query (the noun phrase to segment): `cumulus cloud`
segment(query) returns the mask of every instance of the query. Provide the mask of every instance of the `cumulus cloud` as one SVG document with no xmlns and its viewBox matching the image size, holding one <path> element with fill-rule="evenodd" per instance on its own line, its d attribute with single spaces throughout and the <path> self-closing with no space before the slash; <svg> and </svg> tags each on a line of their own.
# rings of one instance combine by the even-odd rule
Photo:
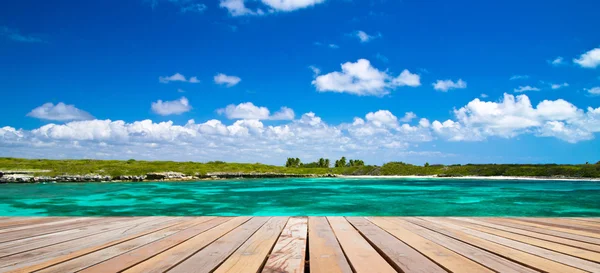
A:
<svg viewBox="0 0 600 273">
<path fill-rule="evenodd" d="M 353 33 L 354 36 L 359 39 L 361 43 L 364 43 L 372 41 L 373 39 L 380 38 L 381 36 L 380 32 L 376 35 L 370 35 L 365 32 L 361 30 L 358 30 Z"/>
<path fill-rule="evenodd" d="M 463 89 L 467 88 L 467 83 L 461 79 L 457 80 L 459 81 L 454 82 L 451 80 L 438 80 L 434 83 L 432 84 L 435 90 L 446 92 L 449 90 L 454 89 Z"/>
<path fill-rule="evenodd" d="M 492 136 L 508 138 L 527 133 L 539 136 L 554 137 L 573 143 L 593 138 L 593 134 L 600 131 L 600 108 L 594 109 L 590 107 L 587 112 L 564 100 L 543 100 L 534 108 L 526 95 L 513 96 L 505 93 L 502 101 L 498 102 L 488 102 L 475 99 L 466 105 L 454 111 L 456 120 L 448 120 L 444 122 L 434 121 L 431 125 L 438 134 L 455 141 L 473 141 L 482 140 Z"/>
<path fill-rule="evenodd" d="M 514 92 L 518 92 L 518 93 L 522 92 L 533 91 L 540 91 L 540 89 L 536 87 L 528 86 L 519 86 L 519 87 L 514 89 Z"/>
<path fill-rule="evenodd" d="M 489 96 L 487 94 L 483 93 L 480 95 L 480 98 L 488 98 Z"/>
<path fill-rule="evenodd" d="M 157 100 L 159 101 L 151 103 L 151 108 L 154 113 L 164 116 L 171 115 L 178 115 L 189 111 L 193 108 L 189 103 L 188 98 L 183 97 L 178 100 L 168 101 Z"/>
<path fill-rule="evenodd" d="M 559 57 L 556 58 L 552 60 L 550 60 L 547 62 L 554 66 L 558 66 L 564 64 L 564 58 L 559 56 Z"/>
<path fill-rule="evenodd" d="M 317 5 L 324 2 L 326 0 L 261 0 L 262 7 L 258 7 L 253 9 L 246 7 L 246 0 L 220 0 L 219 5 L 221 8 L 225 8 L 231 16 L 258 16 L 270 13 L 283 12 L 289 12 Z M 256 4 L 253 0 L 249 2 Z"/>
<path fill-rule="evenodd" d="M 214 76 L 214 81 L 215 83 L 220 85 L 224 85 L 227 87 L 231 87 L 237 85 L 241 80 L 242 79 L 236 76 L 229 76 L 225 74 L 221 73 L 218 74 Z"/>
<path fill-rule="evenodd" d="M 599 66 L 600 66 L 600 48 L 595 48 L 583 54 L 578 58 L 573 59 L 573 62 L 582 67 L 587 68 L 595 68 Z"/>
<path fill-rule="evenodd" d="M 0 153 L 5 156 L 69 158 L 129 158 L 173 160 L 216 160 L 275 163 L 280 165 L 291 153 L 307 160 L 314 160 L 324 156 L 335 158 L 342 156 L 362 158 L 378 163 L 397 159 L 400 154 L 414 155 L 424 153 L 437 158 L 442 155 L 434 151 L 410 151 L 411 147 L 438 139 L 450 141 L 479 141 L 494 137 L 511 138 L 525 134 L 541 137 L 552 137 L 571 143 L 593 139 L 600 130 L 600 107 L 581 109 L 565 100 L 544 100 L 534 106 L 526 95 L 516 96 L 505 93 L 501 101 L 487 101 L 475 99 L 464 106 L 454 110 L 452 118 L 445 121 L 431 120 L 422 117 L 415 123 L 416 114 L 409 112 L 400 118 L 387 109 L 367 113 L 364 117 L 355 117 L 349 123 L 329 124 L 312 112 L 303 114 L 299 119 L 291 119 L 291 109 L 284 108 L 270 116 L 268 109 L 248 104 L 244 118 L 227 123 L 214 119 L 203 122 L 191 120 L 184 124 L 177 125 L 172 122 L 155 122 L 148 120 L 130 122 L 107 120 L 93 120 L 73 121 L 63 124 L 48 124 L 32 130 L 24 130 L 7 126 L 0 128 Z M 274 116 L 283 116 L 291 120 L 272 125 L 265 125 L 259 118 L 270 119 Z"/>
<path fill-rule="evenodd" d="M 510 80 L 518 80 L 523 79 L 527 79 L 530 77 L 527 75 L 514 75 L 510 77 Z"/>
<path fill-rule="evenodd" d="M 83 120 L 87 120 L 95 118 L 92 115 L 85 111 L 81 110 L 77 108 L 73 105 L 68 105 L 61 102 L 55 105 L 52 103 L 46 103 L 42 105 L 31 110 L 27 115 L 28 116 L 40 119 L 58 121 Z"/>
<path fill-rule="evenodd" d="M 599 87 L 595 87 L 588 89 L 584 89 L 591 95 L 595 95 L 593 96 L 600 95 L 600 86 Z"/>
<path fill-rule="evenodd" d="M 316 77 L 312 82 L 318 92 L 327 92 L 348 93 L 363 96 L 382 96 L 390 93 L 390 91 L 402 86 L 406 86 L 415 87 L 420 86 L 420 76 L 416 74 L 412 74 L 408 70 L 404 70 L 399 76 L 394 77 L 385 71 L 381 71 L 371 65 L 370 61 L 363 59 L 359 59 L 356 63 L 348 62 L 341 65 L 343 71 L 339 72 L 333 72 Z"/>
<path fill-rule="evenodd" d="M 267 5 L 272 9 L 276 11 L 283 11 L 287 12 L 305 8 L 316 5 L 317 4 L 322 3 L 326 0 L 261 0 L 263 4 Z"/>
<path fill-rule="evenodd" d="M 170 76 L 163 76 L 159 77 L 159 81 L 160 83 L 179 82 L 199 83 L 200 81 L 196 78 L 198 77 L 192 77 L 188 80 L 185 76 L 179 73 L 175 73 L 174 75 Z"/>
<path fill-rule="evenodd" d="M 565 82 L 566 83 L 558 84 L 550 84 L 551 89 L 559 89 L 564 87 L 568 87 L 569 85 L 569 84 Z"/>
<path fill-rule="evenodd" d="M 45 42 L 43 39 L 37 36 L 21 34 L 19 30 L 17 29 L 10 28 L 5 26 L 0 26 L 0 37 L 4 37 L 8 39 L 16 42 L 29 43 L 41 43 Z"/>
<path fill-rule="evenodd" d="M 295 114 L 293 110 L 287 107 L 281 107 L 281 109 L 271 115 L 270 110 L 266 107 L 262 107 L 256 106 L 250 102 L 242 103 L 237 105 L 231 104 L 223 108 L 217 110 L 217 113 L 224 115 L 229 119 L 237 119 L 260 120 L 294 120 Z"/>
</svg>

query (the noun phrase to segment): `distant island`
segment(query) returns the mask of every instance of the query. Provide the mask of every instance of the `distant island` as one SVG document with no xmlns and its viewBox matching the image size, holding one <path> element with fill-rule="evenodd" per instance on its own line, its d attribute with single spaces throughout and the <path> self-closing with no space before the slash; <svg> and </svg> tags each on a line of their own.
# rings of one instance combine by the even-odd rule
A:
<svg viewBox="0 0 600 273">
<path fill-rule="evenodd" d="M 517 177 L 575 179 L 588 178 L 592 179 L 600 178 L 600 162 L 570 165 L 560 164 L 461 164 L 448 165 L 434 164 L 415 165 L 402 162 L 389 162 L 381 166 L 367 165 L 361 160 L 342 157 L 331 164 L 329 159 L 322 158 L 315 162 L 304 163 L 298 158 L 288 158 L 283 167 L 258 163 L 228 163 L 220 161 L 200 162 L 152 161 L 128 160 L 92 160 L 88 159 L 66 160 L 0 158 L 0 183 L 55 182 L 86 182 L 119 181 L 195 180 L 204 179 L 247 178 L 305 177 L 366 176 L 424 176 L 447 177 Z"/>
</svg>

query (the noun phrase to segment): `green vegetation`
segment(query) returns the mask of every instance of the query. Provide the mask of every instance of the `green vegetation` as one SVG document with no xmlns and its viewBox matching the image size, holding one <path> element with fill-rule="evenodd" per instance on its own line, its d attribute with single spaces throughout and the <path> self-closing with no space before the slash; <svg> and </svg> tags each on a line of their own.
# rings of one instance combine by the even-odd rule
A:
<svg viewBox="0 0 600 273">
<path fill-rule="evenodd" d="M 257 163 L 228 163 L 220 161 L 212 161 L 204 163 L 190 162 L 128 160 L 124 161 L 112 160 L 61 160 L 0 158 L 0 170 L 39 170 L 38 176 L 53 176 L 67 174 L 96 174 L 116 176 L 121 175 L 141 175 L 151 172 L 175 171 L 190 175 L 218 172 L 267 173 L 314 174 L 373 175 L 428 175 L 451 176 L 515 176 L 548 177 L 558 176 L 571 177 L 600 178 L 600 162 L 593 164 L 565 165 L 551 164 L 482 164 L 452 165 L 426 164 L 420 166 L 399 162 L 390 162 L 381 166 L 365 165 L 362 160 L 347 160 L 343 157 L 336 161 L 332 169 L 329 160 L 322 158 L 315 162 L 303 164 L 299 158 L 289 158 L 286 163 L 287 167 L 268 165 Z M 41 172 L 46 169 L 50 172 Z"/>
</svg>

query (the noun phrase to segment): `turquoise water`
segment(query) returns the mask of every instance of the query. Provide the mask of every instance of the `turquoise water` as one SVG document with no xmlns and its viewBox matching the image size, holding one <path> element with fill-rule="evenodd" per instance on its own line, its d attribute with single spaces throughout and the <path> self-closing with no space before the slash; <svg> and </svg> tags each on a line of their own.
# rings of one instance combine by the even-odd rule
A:
<svg viewBox="0 0 600 273">
<path fill-rule="evenodd" d="M 320 178 L 316 179 L 264 179 L 185 182 L 171 182 L 55 184 L 0 184 L 0 216 L 134 216 L 157 215 L 188 216 L 199 215 L 234 216 L 243 215 L 268 216 L 283 215 L 347 215 L 414 216 L 529 216 L 562 217 L 589 216 L 600 217 L 600 182 L 580 181 L 537 181 L 434 179 L 425 178 L 411 179 Z"/>
</svg>

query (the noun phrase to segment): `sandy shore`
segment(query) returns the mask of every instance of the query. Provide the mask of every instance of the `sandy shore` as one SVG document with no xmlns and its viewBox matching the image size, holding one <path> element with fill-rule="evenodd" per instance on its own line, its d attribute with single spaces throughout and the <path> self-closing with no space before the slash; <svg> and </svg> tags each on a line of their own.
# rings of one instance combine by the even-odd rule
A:
<svg viewBox="0 0 600 273">
<path fill-rule="evenodd" d="M 600 178 L 566 178 L 544 177 L 526 177 L 504 176 L 470 176 L 448 177 L 440 177 L 433 175 L 420 176 L 412 175 L 405 176 L 399 175 L 383 175 L 379 176 L 365 175 L 351 176 L 353 175 L 339 175 L 336 177 L 347 178 L 388 178 L 392 179 L 397 178 L 401 178 L 420 179 L 418 178 L 427 179 L 463 179 L 467 180 L 471 179 L 482 180 L 545 180 L 568 181 L 600 181 Z"/>
</svg>

